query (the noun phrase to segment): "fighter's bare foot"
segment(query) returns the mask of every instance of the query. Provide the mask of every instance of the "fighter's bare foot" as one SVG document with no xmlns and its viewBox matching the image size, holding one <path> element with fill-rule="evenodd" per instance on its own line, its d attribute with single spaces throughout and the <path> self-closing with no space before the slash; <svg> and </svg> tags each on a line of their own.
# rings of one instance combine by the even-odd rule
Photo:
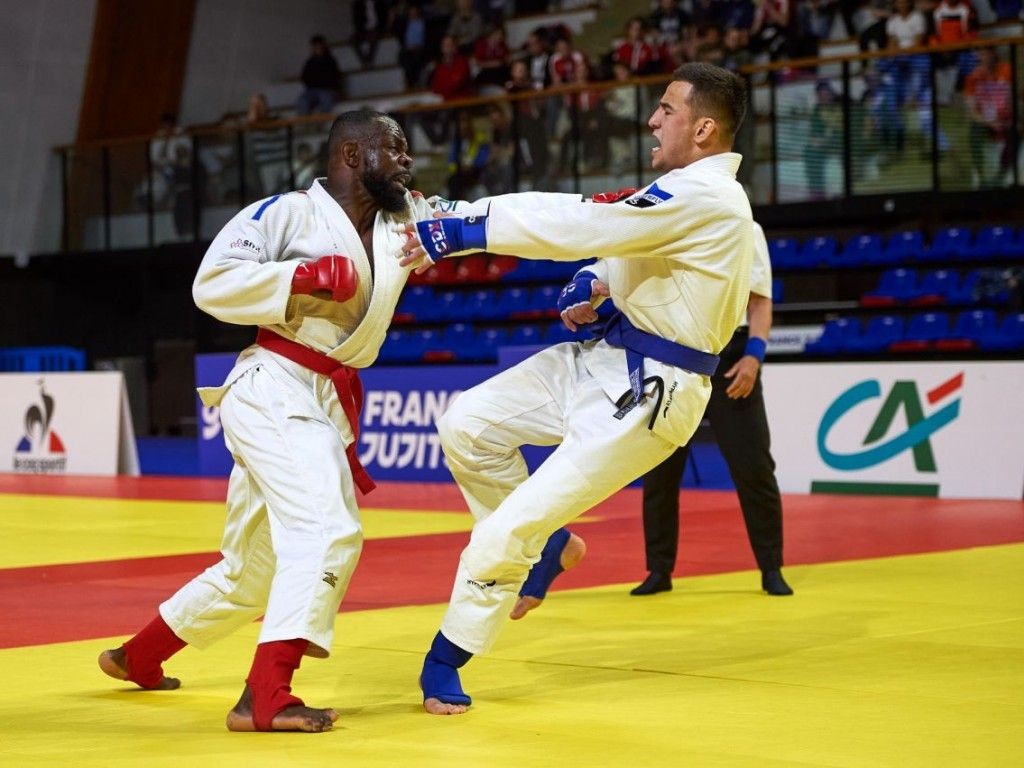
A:
<svg viewBox="0 0 1024 768">
<path fill-rule="evenodd" d="M 271 731 L 288 731 L 321 732 L 331 730 L 334 723 L 340 715 L 333 709 L 320 709 L 297 705 L 285 708 L 272 718 Z M 253 718 L 252 701 L 250 689 L 247 684 L 236 706 L 227 714 L 226 723 L 228 730 L 242 732 L 252 732 L 257 730 Z"/>
<path fill-rule="evenodd" d="M 578 564 L 586 554 L 586 544 L 581 537 L 570 533 L 570 537 L 565 546 L 559 558 L 559 563 L 563 570 L 568 570 Z M 509 615 L 512 620 L 519 620 L 542 604 L 543 599 L 531 596 L 520 596 Z"/>
<path fill-rule="evenodd" d="M 101 653 L 98 659 L 98 665 L 103 672 L 112 678 L 125 681 L 130 680 L 127 666 L 125 649 L 121 648 L 109 649 Z M 138 686 L 146 690 L 174 690 L 181 686 L 180 679 L 164 676 L 155 686 Z"/>
<path fill-rule="evenodd" d="M 451 704 L 443 702 L 437 698 L 432 697 L 424 699 L 423 706 L 426 712 L 436 715 L 453 715 L 462 714 L 468 711 L 468 706 L 459 704 Z"/>
</svg>

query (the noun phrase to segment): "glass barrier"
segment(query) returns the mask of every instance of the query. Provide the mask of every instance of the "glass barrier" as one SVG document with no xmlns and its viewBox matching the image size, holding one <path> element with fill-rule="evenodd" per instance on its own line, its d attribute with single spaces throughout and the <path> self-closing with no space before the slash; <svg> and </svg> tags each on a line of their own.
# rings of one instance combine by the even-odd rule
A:
<svg viewBox="0 0 1024 768">
<path fill-rule="evenodd" d="M 745 157 L 738 175 L 755 205 L 843 200 L 858 196 L 910 192 L 991 190 L 1019 184 L 1024 172 L 1024 155 L 1020 152 L 1021 61 L 1017 39 L 978 43 L 974 48 L 846 57 L 745 68 L 750 88 L 747 116 L 735 139 L 735 149 Z M 655 144 L 647 124 L 668 81 L 667 77 L 621 82 L 593 83 L 538 93 L 529 90 L 452 105 L 409 107 L 393 112 L 410 142 L 416 189 L 463 200 L 528 190 L 592 193 L 651 183 L 660 174 L 650 169 L 650 150 Z M 308 185 L 325 172 L 331 117 L 128 142 L 62 149 L 65 187 L 65 243 L 69 249 L 124 248 L 212 238 L 230 217 L 251 201 Z"/>
</svg>

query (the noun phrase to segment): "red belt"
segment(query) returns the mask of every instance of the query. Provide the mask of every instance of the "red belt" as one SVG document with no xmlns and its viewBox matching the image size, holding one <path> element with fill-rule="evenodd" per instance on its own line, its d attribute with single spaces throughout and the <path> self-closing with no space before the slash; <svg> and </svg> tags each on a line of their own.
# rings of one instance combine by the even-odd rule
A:
<svg viewBox="0 0 1024 768">
<path fill-rule="evenodd" d="M 362 386 L 356 369 L 345 365 L 300 343 L 285 338 L 265 328 L 259 328 L 256 340 L 258 345 L 306 368 L 331 379 L 354 436 L 353 442 L 346 450 L 346 456 L 355 484 L 365 495 L 377 486 L 360 462 L 356 453 L 359 434 L 359 417 L 363 396 Z"/>
</svg>

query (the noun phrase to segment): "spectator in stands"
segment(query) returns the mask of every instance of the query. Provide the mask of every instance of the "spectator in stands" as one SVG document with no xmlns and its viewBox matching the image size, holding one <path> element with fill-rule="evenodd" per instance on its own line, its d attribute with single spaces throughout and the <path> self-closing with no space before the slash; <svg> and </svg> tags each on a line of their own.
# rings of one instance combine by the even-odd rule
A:
<svg viewBox="0 0 1024 768">
<path fill-rule="evenodd" d="M 147 206 L 147 195 L 151 195 L 153 205 L 158 208 L 166 204 L 170 198 L 178 155 L 178 147 L 183 145 L 191 152 L 191 140 L 177 124 L 176 114 L 167 112 L 161 115 L 159 125 L 149 143 L 149 155 L 152 172 L 150 178 L 142 180 L 135 193 L 135 198 L 140 207 Z"/>
<path fill-rule="evenodd" d="M 474 96 L 474 92 L 468 59 L 460 53 L 454 39 L 446 34 L 442 39 L 439 58 L 435 63 L 429 80 L 430 90 L 441 96 L 445 102 Z M 422 126 L 429 139 L 437 145 L 447 141 L 451 124 L 450 114 L 442 111 L 423 113 Z"/>
<path fill-rule="evenodd" d="M 269 127 L 265 125 L 277 118 L 269 109 L 266 95 L 258 92 L 251 95 L 245 121 L 246 137 L 245 137 L 248 195 L 253 199 L 278 193 L 288 188 L 289 176 L 289 155 L 287 130 L 282 127 Z"/>
<path fill-rule="evenodd" d="M 488 162 L 491 149 L 490 140 L 486 133 L 477 128 L 470 112 L 465 109 L 458 113 L 457 128 L 454 134 L 448 157 L 448 198 L 455 200 L 475 199 L 484 196 L 481 192 L 481 179 Z"/>
<path fill-rule="evenodd" d="M 352 0 L 351 10 L 354 33 L 352 41 L 352 45 L 363 66 L 368 67 L 372 65 L 380 38 L 387 27 L 388 11 L 387 3 L 382 0 Z"/>
<path fill-rule="evenodd" d="M 434 66 L 430 81 L 430 89 L 439 95 L 446 101 L 462 98 L 466 98 L 474 95 L 468 59 L 459 52 L 455 39 L 447 34 L 441 41 L 440 55 Z"/>
<path fill-rule="evenodd" d="M 295 149 L 295 153 L 292 163 L 292 173 L 294 180 L 294 184 L 290 185 L 296 189 L 308 189 L 314 179 L 326 173 L 326 168 L 321 172 L 319 159 L 312 146 L 307 142 L 300 142 Z"/>
<path fill-rule="evenodd" d="M 648 25 L 655 33 L 658 45 L 667 50 L 671 45 L 687 36 L 692 28 L 692 18 L 679 4 L 678 0 L 659 0 L 657 9 L 652 13 L 648 20 Z"/>
<path fill-rule="evenodd" d="M 756 139 L 756 117 L 753 100 L 753 90 L 748 83 L 746 116 L 736 131 L 733 145 L 734 151 L 742 155 L 744 159 L 737 173 L 737 179 L 749 192 L 755 167 L 754 154 Z M 753 55 L 749 49 L 749 32 L 747 28 L 727 27 L 723 41 L 723 57 L 719 65 L 738 73 L 740 69 L 753 63 Z"/>
<path fill-rule="evenodd" d="M 529 34 L 525 43 L 525 60 L 527 64 L 529 76 L 535 90 L 541 90 L 551 85 L 549 66 L 548 66 L 550 55 L 547 42 L 540 32 L 535 30 Z"/>
<path fill-rule="evenodd" d="M 790 55 L 797 57 L 814 57 L 818 56 L 821 41 L 829 39 L 836 12 L 836 5 L 829 0 L 801 0 L 797 6 L 797 33 L 794 37 L 790 49 Z"/>
<path fill-rule="evenodd" d="M 756 51 L 768 53 L 772 60 L 788 57 L 791 43 L 794 34 L 795 18 L 792 0 L 757 0 L 751 33 L 752 43 Z"/>
<path fill-rule="evenodd" d="M 978 22 L 977 15 L 974 8 L 968 0 L 940 0 L 933 13 L 935 26 L 935 32 L 931 42 L 938 44 L 954 43 L 977 38 Z"/>
<path fill-rule="evenodd" d="M 929 77 L 930 62 L 926 54 L 900 56 L 879 60 L 878 65 L 891 80 L 895 90 L 894 99 L 898 110 L 909 101 L 916 104 L 928 102 L 930 107 L 931 93 Z M 894 0 L 893 11 L 886 23 L 886 34 L 889 50 L 896 52 L 924 45 L 927 31 L 925 15 L 914 7 L 914 0 Z M 902 115 L 898 115 L 897 119 L 902 130 Z M 902 139 L 898 142 L 902 148 Z"/>
<path fill-rule="evenodd" d="M 474 46 L 477 40 L 484 35 L 484 21 L 482 17 L 473 7 L 473 0 L 457 0 L 457 8 L 449 23 L 447 30 L 447 35 L 453 38 L 460 52 L 466 56 L 472 55 Z"/>
<path fill-rule="evenodd" d="M 340 84 L 341 73 L 337 62 L 331 53 L 323 36 L 315 35 L 310 40 L 311 54 L 303 66 L 301 77 L 304 88 L 295 107 L 298 115 L 328 113 L 332 111 Z"/>
<path fill-rule="evenodd" d="M 808 139 L 803 152 L 805 172 L 810 200 L 823 199 L 826 195 L 826 170 L 829 159 L 839 155 L 842 145 L 842 111 L 839 97 L 827 81 L 822 80 L 817 83 L 815 91 L 816 101 L 811 114 Z"/>
<path fill-rule="evenodd" d="M 510 115 L 503 104 L 493 103 L 488 107 L 487 114 L 491 132 L 490 141 L 491 149 L 481 176 L 480 180 L 489 196 L 504 194 L 513 191 L 513 167 L 515 151 Z"/>
<path fill-rule="evenodd" d="M 549 74 L 548 80 L 552 86 L 570 84 L 577 81 L 576 70 L 586 65 L 583 54 L 573 48 L 571 41 L 565 38 L 560 38 L 555 41 L 554 50 L 548 61 Z"/>
<path fill-rule="evenodd" d="M 694 51 L 694 57 L 696 61 L 721 65 L 725 57 L 725 49 L 722 42 L 722 31 L 718 26 L 714 25 L 701 29 L 698 33 L 698 41 Z"/>
<path fill-rule="evenodd" d="M 915 9 L 913 0 L 894 0 L 893 10 L 886 22 L 886 36 L 888 40 L 887 48 L 894 51 L 921 46 L 925 43 L 925 36 L 927 32 L 927 24 L 923 13 Z"/>
<path fill-rule="evenodd" d="M 614 61 L 625 63 L 633 74 L 638 75 L 648 74 L 656 70 L 657 66 L 656 51 L 645 39 L 645 23 L 642 17 L 634 17 L 627 22 L 626 39 L 616 49 L 614 55 Z"/>
<path fill-rule="evenodd" d="M 639 123 L 640 113 L 636 86 L 626 84 L 633 75 L 626 63 L 616 61 L 613 66 L 614 80 L 622 85 L 606 92 L 605 99 L 605 127 L 609 140 L 610 162 L 612 174 L 617 176 L 623 174 L 637 162 L 634 152 L 637 127 Z"/>
<path fill-rule="evenodd" d="M 888 38 L 886 30 L 887 23 L 892 13 L 892 0 L 870 0 L 869 13 L 873 22 L 860 33 L 858 42 L 861 51 L 882 50 L 888 47 Z"/>
<path fill-rule="evenodd" d="M 514 101 L 516 128 L 524 146 L 521 156 L 531 172 L 533 190 L 548 191 L 550 184 L 550 150 L 545 122 L 545 99 L 532 98 Z M 506 92 L 510 94 L 534 93 L 539 90 L 531 77 L 526 59 L 514 60 L 511 67 L 511 78 L 506 87 Z"/>
<path fill-rule="evenodd" d="M 422 9 L 418 4 L 411 3 L 406 6 L 404 13 L 396 14 L 394 32 L 400 44 L 399 62 L 404 73 L 406 88 L 411 89 L 422 88 L 424 70 L 428 60 L 426 44 L 427 40 L 427 28 Z"/>
<path fill-rule="evenodd" d="M 565 95 L 563 99 L 569 119 L 568 129 L 563 136 L 560 166 L 568 172 L 589 173 L 594 169 L 607 167 L 608 161 L 608 146 L 605 129 L 603 93 L 592 88 Z M 580 59 L 573 69 L 574 84 L 582 87 L 589 83 L 589 66 L 585 58 L 580 55 Z"/>
<path fill-rule="evenodd" d="M 500 92 L 510 77 L 509 62 L 509 50 L 506 43 L 504 27 L 496 26 L 489 29 L 486 35 L 477 41 L 474 47 L 473 57 L 477 71 L 475 82 L 478 88 L 483 89 L 497 88 Z"/>
<path fill-rule="evenodd" d="M 964 93 L 970 112 L 969 142 L 972 168 L 972 186 L 1002 186 L 1010 173 L 1012 179 L 1013 149 L 1010 133 L 1012 129 L 1012 72 L 1008 62 L 1000 60 L 994 48 L 982 48 L 977 51 L 981 63 L 965 78 Z M 987 167 L 986 156 L 990 149 L 999 150 L 998 170 L 991 177 L 986 173 Z"/>
</svg>

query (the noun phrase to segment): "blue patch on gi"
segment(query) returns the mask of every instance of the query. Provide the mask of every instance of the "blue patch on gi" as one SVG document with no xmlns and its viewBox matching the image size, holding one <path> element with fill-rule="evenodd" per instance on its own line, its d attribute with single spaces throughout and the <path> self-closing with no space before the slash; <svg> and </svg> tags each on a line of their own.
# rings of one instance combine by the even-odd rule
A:
<svg viewBox="0 0 1024 768">
<path fill-rule="evenodd" d="M 264 212 L 268 207 L 279 199 L 281 195 L 278 194 L 265 201 L 256 211 L 251 218 L 255 221 L 259 221 L 261 218 Z"/>
<path fill-rule="evenodd" d="M 656 205 L 672 199 L 673 195 L 662 190 L 654 183 L 645 191 L 625 201 L 626 203 L 635 207 L 644 208 Z"/>
</svg>

